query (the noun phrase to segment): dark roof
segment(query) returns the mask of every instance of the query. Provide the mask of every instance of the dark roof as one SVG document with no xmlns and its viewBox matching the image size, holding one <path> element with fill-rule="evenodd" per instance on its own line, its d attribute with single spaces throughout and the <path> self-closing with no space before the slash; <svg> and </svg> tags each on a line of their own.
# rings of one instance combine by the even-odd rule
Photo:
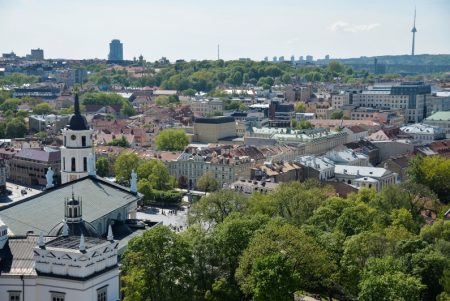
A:
<svg viewBox="0 0 450 301">
<path fill-rule="evenodd" d="M 77 131 L 78 130 L 88 130 L 89 128 L 86 118 L 82 115 L 81 116 L 79 104 L 78 94 L 75 95 L 74 108 L 74 114 L 70 119 L 69 125 L 69 129 Z"/>
<path fill-rule="evenodd" d="M 247 115 L 247 112 L 244 112 L 237 111 L 233 112 L 230 116 L 235 117 L 247 117 L 248 113 Z"/>
<path fill-rule="evenodd" d="M 36 273 L 34 267 L 34 254 L 33 249 L 37 244 L 39 237 L 37 236 L 23 236 L 19 237 L 9 237 L 7 244 L 5 245 L 3 249 L 0 249 L 0 274 L 31 275 L 35 275 Z M 54 238 L 45 238 L 47 240 Z"/>
<path fill-rule="evenodd" d="M 352 126 L 348 128 L 354 133 L 359 133 L 367 131 L 367 130 L 359 126 L 355 125 L 356 126 Z"/>
<path fill-rule="evenodd" d="M 45 244 L 46 247 L 58 248 L 69 249 L 77 250 L 79 249 L 80 241 L 80 236 L 60 236 Z M 85 246 L 87 250 L 88 249 L 96 246 L 106 242 L 106 240 L 98 238 L 88 237 L 84 238 L 85 242 Z"/>
<path fill-rule="evenodd" d="M 406 155 L 395 157 L 390 158 L 391 161 L 395 163 L 400 167 L 403 168 L 407 168 L 409 164 L 409 162 L 412 158 L 413 156 L 410 154 L 406 154 Z"/>
<path fill-rule="evenodd" d="M 129 205 L 141 199 L 141 195 L 137 194 L 131 193 L 128 188 L 112 183 L 102 178 L 89 176 L 55 187 L 44 192 L 4 206 L 0 208 L 0 218 L 14 235 L 25 235 L 28 231 L 32 231 L 36 234 L 41 232 L 48 233 L 64 218 L 64 199 L 72 194 L 72 189 L 83 201 L 83 219 L 91 223 L 110 213 L 115 210 Z"/>
<path fill-rule="evenodd" d="M 68 229 L 68 235 L 81 236 L 82 233 L 85 237 L 99 237 L 99 235 L 97 231 L 94 226 L 90 223 L 83 220 L 80 221 L 82 222 L 74 223 L 67 223 Z M 63 220 L 54 227 L 49 231 L 48 235 L 53 236 L 61 236 L 63 232 L 64 224 Z"/>
<path fill-rule="evenodd" d="M 48 151 L 42 149 L 38 149 L 24 148 L 26 149 L 22 149 L 14 156 L 17 158 L 21 158 L 40 161 L 43 162 L 51 162 L 60 161 L 61 159 L 61 154 L 60 150 Z"/>
<path fill-rule="evenodd" d="M 366 140 L 358 140 L 360 141 L 346 143 L 345 146 L 352 149 L 367 148 L 370 150 L 375 150 L 379 148 L 371 142 Z"/>
<path fill-rule="evenodd" d="M 196 123 L 211 124 L 219 124 L 233 122 L 236 120 L 233 117 L 229 116 L 218 116 L 216 117 L 205 118 L 199 117 L 201 118 L 196 118 L 194 122 Z"/>
</svg>

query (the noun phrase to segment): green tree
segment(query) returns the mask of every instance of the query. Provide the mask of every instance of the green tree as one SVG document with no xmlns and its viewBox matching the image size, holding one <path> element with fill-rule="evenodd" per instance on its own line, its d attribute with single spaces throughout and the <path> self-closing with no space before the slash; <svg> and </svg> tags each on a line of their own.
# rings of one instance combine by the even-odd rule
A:
<svg viewBox="0 0 450 301">
<path fill-rule="evenodd" d="M 220 274 L 228 283 L 228 287 L 233 287 L 238 291 L 238 287 L 234 276 L 239 263 L 239 257 L 247 247 L 251 239 L 256 232 L 264 227 L 269 222 L 269 218 L 266 216 L 258 214 L 254 215 L 245 215 L 235 212 L 228 216 L 220 223 L 215 226 L 212 234 L 214 243 L 214 252 L 216 255 Z"/>
<path fill-rule="evenodd" d="M 6 85 L 10 85 L 21 86 L 25 84 L 29 84 L 38 82 L 40 77 L 36 76 L 30 76 L 20 73 L 13 73 L 13 74 L 6 76 L 0 78 L 0 86 Z"/>
<path fill-rule="evenodd" d="M 340 272 L 342 284 L 343 284 L 350 295 L 358 295 L 358 285 L 361 280 L 361 274 L 367 262 L 371 258 L 381 258 L 386 255 L 389 250 L 390 245 L 385 236 L 379 233 L 371 232 L 364 232 L 352 236 L 346 239 L 344 245 L 344 250 L 340 264 L 342 268 Z"/>
<path fill-rule="evenodd" d="M 51 113 L 52 111 L 52 107 L 50 104 L 46 103 L 39 103 L 41 104 L 37 104 L 33 109 L 33 113 L 39 115 L 46 115 Z"/>
<path fill-rule="evenodd" d="M 115 138 L 110 142 L 107 144 L 111 146 L 130 147 L 130 145 L 129 143 L 123 135 L 122 134 L 121 138 Z"/>
<path fill-rule="evenodd" d="M 124 301 L 168 300 L 192 300 L 193 288 L 190 272 L 192 270 L 193 262 L 189 247 L 184 241 L 168 228 L 164 226 L 156 226 L 131 240 L 125 253 L 122 261 L 123 275 L 122 280 L 124 284 L 122 290 L 125 296 Z"/>
<path fill-rule="evenodd" d="M 122 152 L 115 161 L 114 166 L 114 170 L 117 182 L 128 186 L 130 185 L 130 181 L 132 170 L 136 170 L 140 163 L 140 159 L 135 153 L 131 152 Z"/>
<path fill-rule="evenodd" d="M 274 206 L 269 206 L 276 210 L 273 214 L 280 216 L 295 224 L 300 225 L 310 218 L 315 210 L 327 199 L 328 195 L 327 194 L 332 190 L 328 187 L 321 187 L 317 182 L 306 182 L 302 183 L 298 182 L 291 182 L 287 183 L 282 183 L 270 196 L 271 201 L 274 202 Z"/>
<path fill-rule="evenodd" d="M 333 119 L 342 119 L 344 117 L 343 112 L 344 111 L 338 110 L 336 111 L 335 111 L 331 114 L 330 118 Z"/>
<path fill-rule="evenodd" d="M 162 190 L 171 189 L 173 184 L 170 180 L 170 176 L 166 166 L 162 162 L 158 160 L 153 167 L 150 175 L 149 178 L 148 178 L 153 188 L 158 190 Z"/>
<path fill-rule="evenodd" d="M 97 174 L 101 177 L 105 177 L 109 175 L 110 165 L 109 167 L 109 162 L 108 158 L 104 157 L 101 157 L 96 160 L 96 166 Z"/>
<path fill-rule="evenodd" d="M 16 118 L 12 119 L 6 123 L 5 136 L 8 138 L 23 138 L 27 133 L 28 132 L 25 124 L 22 119 Z"/>
<path fill-rule="evenodd" d="M 155 142 L 158 150 L 178 151 L 182 151 L 187 146 L 189 142 L 188 138 L 186 134 L 183 130 L 171 129 L 165 129 L 158 134 L 155 139 Z"/>
<path fill-rule="evenodd" d="M 209 192 L 217 191 L 219 188 L 219 184 L 217 180 L 215 178 L 212 173 L 205 173 L 200 177 L 198 178 L 196 188 L 202 191 Z"/>
<path fill-rule="evenodd" d="M 256 233 L 250 242 L 249 247 L 245 250 L 240 258 L 236 276 L 241 288 L 245 294 L 261 300 L 265 298 L 269 300 L 293 300 L 294 291 L 301 290 L 320 292 L 326 290 L 331 283 L 329 278 L 336 267 L 328 259 L 326 254 L 313 239 L 294 226 L 276 221 L 268 224 L 264 230 Z M 277 269 L 274 265 L 280 265 Z"/>
<path fill-rule="evenodd" d="M 133 107 L 129 102 L 124 101 L 121 109 L 121 113 L 126 116 L 132 116 L 136 115 L 136 111 Z"/>
<path fill-rule="evenodd" d="M 378 300 L 382 301 L 395 300 L 412 301 L 417 300 L 417 301 L 421 300 L 421 292 L 424 288 L 424 286 L 420 281 L 420 279 L 402 272 L 392 257 L 385 258 L 375 258 L 369 261 L 366 268 L 364 270 L 361 283 L 359 284 L 360 290 L 358 300 L 367 301 Z"/>
<path fill-rule="evenodd" d="M 298 113 L 304 113 L 306 111 L 306 107 L 304 103 L 302 102 L 297 102 L 294 107 L 295 108 L 295 112 Z"/>
<path fill-rule="evenodd" d="M 182 95 L 187 96 L 196 96 L 194 95 L 198 92 L 194 89 L 191 88 L 184 90 L 180 93 L 182 93 Z"/>
<path fill-rule="evenodd" d="M 408 178 L 417 183 L 426 185 L 437 194 L 439 198 L 442 202 L 446 202 L 450 201 L 450 159 L 439 156 L 430 156 L 424 157 L 419 155 L 410 161 L 410 165 L 408 171 Z"/>
<path fill-rule="evenodd" d="M 234 212 L 238 212 L 244 208 L 245 204 L 245 200 L 242 195 L 230 190 L 221 190 L 203 197 L 192 205 L 188 213 L 188 219 L 190 224 L 199 223 L 203 223 L 213 225 L 223 222 L 227 216 Z"/>
<path fill-rule="evenodd" d="M 10 111 L 17 112 L 19 106 L 21 102 L 20 100 L 12 98 L 6 100 L 0 105 L 0 109 L 3 111 Z"/>
</svg>

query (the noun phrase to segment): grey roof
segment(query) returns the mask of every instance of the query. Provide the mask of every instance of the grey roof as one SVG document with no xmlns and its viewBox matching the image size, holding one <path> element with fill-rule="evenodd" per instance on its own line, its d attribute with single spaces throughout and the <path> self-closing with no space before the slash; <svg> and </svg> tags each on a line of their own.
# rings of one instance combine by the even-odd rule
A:
<svg viewBox="0 0 450 301">
<path fill-rule="evenodd" d="M 21 237 L 9 238 L 7 244 L 3 249 L 0 249 L 0 274 L 28 275 L 36 275 L 36 272 L 34 268 L 34 254 L 33 249 L 37 244 L 39 237 L 37 236 L 30 236 L 26 237 Z M 47 240 L 54 239 L 46 237 L 43 239 Z"/>
<path fill-rule="evenodd" d="M 61 154 L 60 150 L 49 151 L 48 149 L 46 150 L 38 149 L 24 148 L 19 151 L 15 156 L 17 158 L 21 158 L 40 161 L 43 162 L 49 162 L 60 161 L 61 159 Z"/>
<path fill-rule="evenodd" d="M 79 236 L 60 236 L 50 241 L 45 244 L 46 247 L 57 248 L 77 250 L 79 250 L 79 248 L 81 237 Z M 97 238 L 89 237 L 84 237 L 85 245 L 86 249 L 90 249 L 91 248 L 99 245 L 103 243 L 107 242 L 107 240 Z"/>
<path fill-rule="evenodd" d="M 74 194 L 82 198 L 83 202 L 83 219 L 90 223 L 115 210 L 140 199 L 140 194 L 136 195 L 132 193 L 126 188 L 116 184 L 111 183 L 104 179 L 97 177 L 87 177 L 56 187 L 45 192 L 22 200 L 0 208 L 0 218 L 14 235 L 24 235 L 29 231 L 33 231 L 36 235 L 42 231 L 45 235 L 64 218 L 64 198 L 71 196 L 73 187 Z"/>
</svg>

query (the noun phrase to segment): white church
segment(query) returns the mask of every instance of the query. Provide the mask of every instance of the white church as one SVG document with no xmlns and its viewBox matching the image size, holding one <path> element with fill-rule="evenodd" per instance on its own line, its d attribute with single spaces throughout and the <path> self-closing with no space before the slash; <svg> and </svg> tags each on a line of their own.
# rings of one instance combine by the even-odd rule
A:
<svg viewBox="0 0 450 301">
<path fill-rule="evenodd" d="M 69 124 L 63 131 L 63 145 L 61 149 L 61 185 L 57 186 L 53 185 L 53 170 L 47 171 L 47 186 L 44 192 L 10 204 L 0 207 L 0 301 L 82 301 L 86 300 L 105 301 L 116 301 L 120 299 L 118 256 L 124 249 L 128 241 L 135 233 L 129 233 L 124 223 L 127 218 L 135 218 L 137 206 L 142 197 L 136 190 L 136 173 L 131 174 L 131 188 L 123 187 L 96 176 L 95 161 L 92 138 L 92 132 L 85 118 L 80 112 L 78 96 L 75 95 L 75 110 Z M 114 236 L 117 231 L 121 237 L 116 240 Z"/>
</svg>

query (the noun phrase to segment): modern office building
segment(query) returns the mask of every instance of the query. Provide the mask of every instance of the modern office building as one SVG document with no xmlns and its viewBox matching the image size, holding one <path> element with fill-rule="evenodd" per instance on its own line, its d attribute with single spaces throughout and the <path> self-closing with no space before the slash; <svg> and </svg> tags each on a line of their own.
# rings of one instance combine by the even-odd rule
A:
<svg viewBox="0 0 450 301">
<path fill-rule="evenodd" d="M 431 95 L 431 86 L 419 81 L 414 82 L 404 82 L 398 85 L 376 85 L 372 86 L 358 94 L 353 94 L 353 105 L 367 107 L 382 109 L 402 109 L 404 112 L 405 120 L 409 123 L 417 123 L 422 121 L 426 116 L 425 106 L 427 97 Z"/>
<path fill-rule="evenodd" d="M 123 44 L 119 41 L 121 40 L 113 39 L 109 45 L 110 49 L 110 51 L 108 56 L 108 60 L 111 61 L 123 61 Z"/>
</svg>

